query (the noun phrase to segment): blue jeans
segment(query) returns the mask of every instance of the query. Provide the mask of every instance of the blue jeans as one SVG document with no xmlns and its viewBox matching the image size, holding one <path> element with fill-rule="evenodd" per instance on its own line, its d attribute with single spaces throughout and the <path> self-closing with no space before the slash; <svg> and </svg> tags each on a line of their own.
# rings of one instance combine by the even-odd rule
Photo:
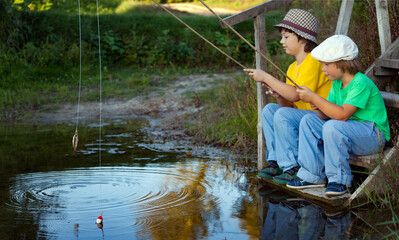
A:
<svg viewBox="0 0 399 240">
<path fill-rule="evenodd" d="M 306 181 L 312 183 L 324 183 L 326 179 L 330 182 L 351 186 L 353 177 L 349 163 L 349 158 L 350 154 L 357 155 L 365 155 L 375 153 L 382 149 L 386 142 L 384 134 L 371 122 L 366 121 L 362 122 L 353 120 L 343 121 L 335 120 L 331 119 L 326 121 L 313 114 L 308 114 L 302 118 L 299 129 L 299 145 L 298 162 L 301 167 L 296 175 Z"/>
<path fill-rule="evenodd" d="M 323 218 L 324 209 L 312 204 L 309 204 L 299 208 L 295 208 L 288 205 L 284 202 L 274 204 L 268 201 L 267 204 L 267 213 L 262 232 L 262 240 L 290 240 L 313 239 L 320 239 L 324 232 L 326 220 Z M 345 233 L 346 228 L 344 230 Z"/>
<path fill-rule="evenodd" d="M 315 112 L 310 110 L 303 110 L 287 107 L 282 107 L 274 103 L 269 103 L 263 108 L 261 118 L 262 122 L 262 126 L 267 148 L 266 157 L 267 161 L 275 160 L 283 171 L 290 169 L 298 165 L 297 159 L 298 155 L 299 124 L 303 116 L 307 114 L 314 114 L 317 116 Z"/>
</svg>

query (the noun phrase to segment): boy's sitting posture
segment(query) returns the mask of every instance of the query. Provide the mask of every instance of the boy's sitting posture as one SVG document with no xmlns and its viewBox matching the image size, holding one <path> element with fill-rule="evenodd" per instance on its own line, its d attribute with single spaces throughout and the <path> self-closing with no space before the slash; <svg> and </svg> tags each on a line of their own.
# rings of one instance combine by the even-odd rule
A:
<svg viewBox="0 0 399 240">
<path fill-rule="evenodd" d="M 258 173 L 262 178 L 272 178 L 276 183 L 285 184 L 290 180 L 295 179 L 299 166 L 297 161 L 298 151 L 298 131 L 301 118 L 312 111 L 316 114 L 309 104 L 300 100 L 299 95 L 291 82 L 283 82 L 264 71 L 257 69 L 243 69 L 253 77 L 255 81 L 261 82 L 270 88 L 266 93 L 271 95 L 276 98 L 277 103 L 270 103 L 266 105 L 262 111 L 261 119 L 264 136 L 266 140 L 267 152 L 266 156 L 269 166 Z M 281 34 L 281 44 L 287 54 L 295 57 L 296 61 L 291 64 L 288 69 L 287 74 L 293 81 L 300 85 L 304 85 L 321 96 L 326 98 L 330 89 L 332 84 L 322 71 L 322 67 L 321 63 L 312 57 L 310 53 L 317 45 L 317 35 L 319 26 L 319 22 L 310 12 L 300 9 L 291 9 L 286 15 L 281 23 L 275 26 L 278 28 Z"/>
<path fill-rule="evenodd" d="M 353 177 L 349 163 L 350 154 L 359 155 L 365 155 L 374 153 L 382 149 L 386 141 L 390 139 L 390 132 L 385 105 L 379 90 L 371 80 L 359 71 L 358 65 L 355 59 L 359 53 L 356 45 L 349 37 L 342 35 L 335 35 L 327 39 L 312 51 L 311 55 L 323 64 L 323 70 L 328 78 L 333 81 L 333 85 L 326 100 L 304 86 L 297 90 L 302 101 L 310 103 L 317 113 L 304 116 L 301 121 L 299 131 L 299 149 L 298 160 L 300 168 L 297 174 L 298 178 L 288 182 L 287 187 L 299 189 L 324 186 L 327 178 L 328 184 L 325 193 L 328 197 L 346 193 L 351 184 Z"/>
</svg>

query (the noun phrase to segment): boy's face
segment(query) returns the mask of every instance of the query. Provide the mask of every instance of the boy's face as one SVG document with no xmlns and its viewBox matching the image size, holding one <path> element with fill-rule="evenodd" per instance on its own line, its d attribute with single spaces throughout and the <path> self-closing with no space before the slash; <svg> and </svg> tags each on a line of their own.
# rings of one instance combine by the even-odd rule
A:
<svg viewBox="0 0 399 240">
<path fill-rule="evenodd" d="M 284 29 L 281 30 L 281 35 L 282 37 L 280 42 L 282 45 L 286 53 L 290 55 L 295 56 L 302 51 L 303 51 L 304 45 L 305 44 L 301 41 L 298 41 L 298 36 L 297 38 L 296 34 L 289 32 Z"/>
<path fill-rule="evenodd" d="M 322 70 L 325 74 L 328 79 L 332 81 L 336 80 L 341 79 L 343 75 L 343 71 L 339 68 L 338 69 L 335 63 L 321 62 L 323 66 L 322 69 Z"/>
</svg>

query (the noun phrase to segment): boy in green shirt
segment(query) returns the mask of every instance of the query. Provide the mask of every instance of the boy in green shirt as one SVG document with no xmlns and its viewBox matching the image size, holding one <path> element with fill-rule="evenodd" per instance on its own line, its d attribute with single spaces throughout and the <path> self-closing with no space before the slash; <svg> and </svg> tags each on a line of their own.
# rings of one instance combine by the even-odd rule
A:
<svg viewBox="0 0 399 240">
<path fill-rule="evenodd" d="M 380 91 L 370 79 L 359 71 L 359 66 L 355 59 L 359 53 L 356 45 L 349 37 L 342 35 L 333 35 L 311 51 L 311 55 L 323 64 L 323 70 L 328 78 L 333 81 L 333 85 L 326 100 L 304 86 L 297 90 L 302 101 L 309 102 L 318 115 L 308 114 L 302 118 L 299 130 L 299 147 L 298 160 L 300 167 L 296 179 L 287 182 L 287 187 L 300 189 L 318 187 L 324 187 L 327 178 L 328 184 L 324 194 L 328 196 L 334 196 L 346 193 L 351 184 L 353 177 L 349 163 L 349 154 L 360 155 L 366 155 L 378 152 L 390 138 L 390 132 L 386 109 Z"/>
</svg>

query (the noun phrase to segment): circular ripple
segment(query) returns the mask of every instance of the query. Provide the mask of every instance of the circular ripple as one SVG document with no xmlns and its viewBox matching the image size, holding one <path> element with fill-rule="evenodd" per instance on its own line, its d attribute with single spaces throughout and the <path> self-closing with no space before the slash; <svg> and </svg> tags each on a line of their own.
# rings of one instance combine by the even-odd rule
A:
<svg viewBox="0 0 399 240">
<path fill-rule="evenodd" d="M 199 199 L 205 194 L 210 187 L 196 172 L 164 168 L 116 167 L 98 167 L 94 168 L 72 169 L 73 170 L 32 173 L 19 175 L 10 180 L 10 200 L 7 206 L 21 213 L 32 213 L 39 217 L 40 225 L 45 228 L 45 232 L 57 232 L 57 235 L 65 229 L 65 219 L 71 224 L 79 224 L 81 232 L 89 232 L 101 210 L 104 212 L 104 225 L 120 232 L 131 231 L 132 226 L 136 228 L 143 226 L 147 228 L 156 227 L 164 222 L 171 212 L 180 213 L 182 208 L 190 208 L 190 203 Z"/>
</svg>

